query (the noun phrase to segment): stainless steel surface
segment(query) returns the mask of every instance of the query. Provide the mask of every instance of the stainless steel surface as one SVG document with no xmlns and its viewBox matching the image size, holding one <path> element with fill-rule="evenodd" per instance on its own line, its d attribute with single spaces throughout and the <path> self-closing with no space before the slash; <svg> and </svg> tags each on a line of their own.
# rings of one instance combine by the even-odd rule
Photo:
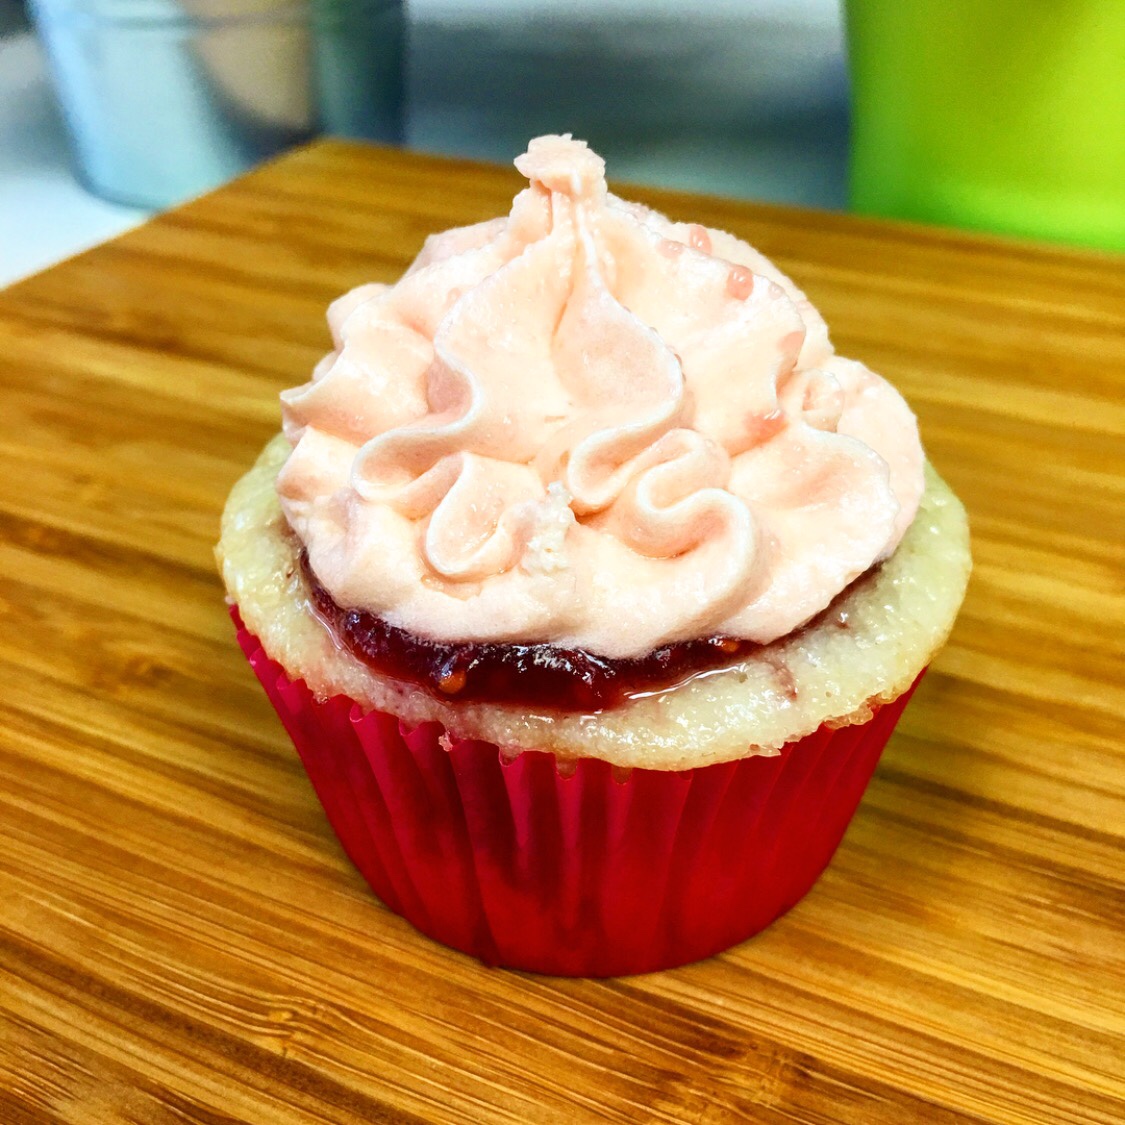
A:
<svg viewBox="0 0 1125 1125">
<path fill-rule="evenodd" d="M 98 195 L 118 202 L 162 208 L 210 189 L 262 159 L 319 132 L 394 142 L 401 142 L 404 17 L 401 0 L 33 0 L 32 14 L 48 53 L 80 177 Z"/>
</svg>

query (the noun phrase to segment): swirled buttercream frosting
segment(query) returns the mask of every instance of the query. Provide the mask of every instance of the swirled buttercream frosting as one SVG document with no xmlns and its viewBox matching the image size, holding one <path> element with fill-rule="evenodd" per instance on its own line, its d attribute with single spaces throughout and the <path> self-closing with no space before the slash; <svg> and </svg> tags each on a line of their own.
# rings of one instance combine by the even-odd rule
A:
<svg viewBox="0 0 1125 1125">
<path fill-rule="evenodd" d="M 858 362 L 835 355 L 824 321 L 799 289 L 761 254 L 731 234 L 678 222 L 607 192 L 602 158 L 568 135 L 536 138 L 515 164 L 530 182 L 505 217 L 432 236 L 396 285 L 364 285 L 336 301 L 327 314 L 335 346 L 305 385 L 282 393 L 284 431 L 293 448 L 276 482 L 281 506 L 318 582 L 341 607 L 361 609 L 424 638 L 446 641 L 555 644 L 615 658 L 636 657 L 663 645 L 713 635 L 767 643 L 802 626 L 856 578 L 893 552 L 916 513 L 923 487 L 923 456 L 914 416 L 892 386 Z"/>
</svg>

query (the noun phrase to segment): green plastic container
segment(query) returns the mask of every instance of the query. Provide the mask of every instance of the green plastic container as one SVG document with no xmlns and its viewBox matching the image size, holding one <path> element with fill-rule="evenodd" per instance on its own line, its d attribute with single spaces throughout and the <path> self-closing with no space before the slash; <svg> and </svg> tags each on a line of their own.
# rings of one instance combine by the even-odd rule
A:
<svg viewBox="0 0 1125 1125">
<path fill-rule="evenodd" d="M 847 0 L 846 12 L 853 106 L 850 188 L 852 206 L 857 211 L 1125 251 L 1125 0 Z"/>
</svg>

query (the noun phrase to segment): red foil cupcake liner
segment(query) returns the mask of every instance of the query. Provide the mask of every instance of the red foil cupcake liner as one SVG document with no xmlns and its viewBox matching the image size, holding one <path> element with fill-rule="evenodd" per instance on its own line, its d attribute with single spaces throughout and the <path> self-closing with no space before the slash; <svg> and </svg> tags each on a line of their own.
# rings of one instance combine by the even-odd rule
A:
<svg viewBox="0 0 1125 1125">
<path fill-rule="evenodd" d="M 453 737 L 436 721 L 412 728 L 387 713 L 364 712 L 346 696 L 318 702 L 302 681 L 292 681 L 244 627 L 234 610 L 239 642 L 292 739 L 325 812 L 345 851 L 381 900 L 428 936 L 492 965 L 570 976 L 615 976 L 672 967 L 714 955 L 759 931 L 803 898 L 834 854 L 913 687 L 862 725 L 820 730 L 787 746 L 775 757 L 758 756 L 682 771 L 618 770 L 597 759 L 583 759 L 562 769 L 548 752 L 526 751 L 507 757 L 492 743 Z"/>
</svg>

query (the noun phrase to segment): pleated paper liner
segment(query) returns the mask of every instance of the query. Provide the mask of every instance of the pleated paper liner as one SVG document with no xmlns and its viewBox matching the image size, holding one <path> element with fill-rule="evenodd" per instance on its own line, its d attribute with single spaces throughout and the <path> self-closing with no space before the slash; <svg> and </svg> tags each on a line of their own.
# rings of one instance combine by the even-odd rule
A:
<svg viewBox="0 0 1125 1125">
<path fill-rule="evenodd" d="M 302 681 L 292 681 L 244 627 L 234 610 L 239 642 L 288 731 L 340 843 L 380 899 L 426 935 L 490 964 L 558 975 L 599 977 L 639 973 L 681 965 L 719 952 L 760 931 L 804 896 L 835 852 L 913 687 L 862 725 L 820 730 L 770 757 L 758 756 L 684 771 L 618 770 L 594 758 L 558 766 L 552 754 L 533 750 L 507 757 L 492 743 L 451 737 L 438 722 L 409 728 L 387 713 L 368 712 L 343 695 L 319 703 Z"/>
</svg>

